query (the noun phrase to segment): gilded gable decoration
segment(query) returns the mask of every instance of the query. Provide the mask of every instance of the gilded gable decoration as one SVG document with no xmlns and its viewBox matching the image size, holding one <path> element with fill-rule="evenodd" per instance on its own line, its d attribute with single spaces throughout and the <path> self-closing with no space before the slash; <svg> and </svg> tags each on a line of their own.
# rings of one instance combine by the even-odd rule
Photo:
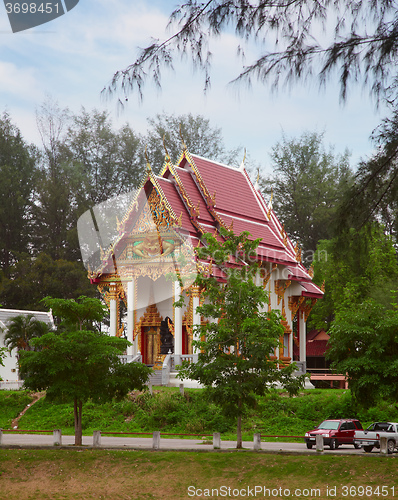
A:
<svg viewBox="0 0 398 500">
<path fill-rule="evenodd" d="M 297 243 L 294 249 L 295 249 L 295 253 L 297 262 L 301 263 L 302 261 L 302 251 L 299 247 L 298 243 Z"/>
<path fill-rule="evenodd" d="M 316 298 L 311 298 L 313 299 L 307 299 L 304 301 L 300 307 L 300 311 L 304 314 L 304 318 L 306 322 L 311 311 L 315 304 L 316 304 L 317 300 Z"/>
<path fill-rule="evenodd" d="M 134 330 L 134 340 L 138 334 L 141 333 L 141 328 L 145 326 L 150 327 L 160 327 L 161 323 L 163 319 L 159 313 L 156 304 L 150 304 L 146 309 L 143 315 L 140 319 Z"/>
<path fill-rule="evenodd" d="M 292 315 L 292 319 L 294 319 L 297 313 L 297 312 L 306 299 L 304 298 L 306 297 L 298 296 L 292 296 L 288 298 L 288 303 L 289 311 L 290 309 Z"/>
<path fill-rule="evenodd" d="M 277 294 L 278 300 L 278 306 L 280 303 L 281 299 L 283 299 L 286 289 L 290 286 L 291 282 L 291 280 L 275 280 L 274 285 L 275 283 L 275 293 Z"/>
<path fill-rule="evenodd" d="M 260 271 L 260 275 L 263 280 L 263 288 L 265 289 L 274 270 L 277 269 L 278 265 L 273 263 L 270 270 L 263 268 Z"/>
</svg>

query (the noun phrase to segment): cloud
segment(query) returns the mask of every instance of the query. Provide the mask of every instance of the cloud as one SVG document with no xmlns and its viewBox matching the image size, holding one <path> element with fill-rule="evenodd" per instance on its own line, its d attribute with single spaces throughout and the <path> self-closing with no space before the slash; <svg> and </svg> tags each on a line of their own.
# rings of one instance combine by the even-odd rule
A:
<svg viewBox="0 0 398 500">
<path fill-rule="evenodd" d="M 37 79 L 35 70 L 31 67 L 27 67 L 22 68 L 10 62 L 0 61 L 0 72 L 1 76 L 0 83 L 0 90 L 3 99 L 12 96 L 17 97 L 22 100 L 29 98 L 30 99 L 38 98 L 41 94 L 40 89 L 40 85 Z"/>
</svg>

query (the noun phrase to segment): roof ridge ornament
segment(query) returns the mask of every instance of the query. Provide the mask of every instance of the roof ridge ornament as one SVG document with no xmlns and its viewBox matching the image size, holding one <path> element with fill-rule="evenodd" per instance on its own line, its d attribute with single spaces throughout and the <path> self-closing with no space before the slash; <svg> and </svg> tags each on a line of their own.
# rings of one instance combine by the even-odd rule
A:
<svg viewBox="0 0 398 500">
<path fill-rule="evenodd" d="M 243 159 L 239 168 L 239 171 L 243 172 L 245 169 L 246 152 L 246 148 L 244 148 L 244 155 Z"/>
<path fill-rule="evenodd" d="M 268 214 L 267 212 L 268 219 L 271 219 L 272 202 L 273 198 L 273 190 L 271 186 L 271 195 L 270 200 L 268 206 Z"/>
<path fill-rule="evenodd" d="M 258 192 L 259 190 L 259 181 L 260 175 L 259 170 L 260 170 L 258 166 L 257 171 L 257 176 L 256 181 L 254 187 Z"/>
<path fill-rule="evenodd" d="M 187 147 L 184 140 L 182 133 L 182 126 L 180 122 L 179 130 L 180 138 L 181 138 L 182 148 L 185 151 L 187 151 L 188 148 Z"/>
<path fill-rule="evenodd" d="M 165 159 L 166 163 L 167 163 L 171 162 L 171 158 L 168 152 L 165 142 L 165 133 L 163 136 L 163 146 L 165 150 Z"/>
<path fill-rule="evenodd" d="M 144 155 L 145 153 L 146 163 L 147 172 L 148 174 L 152 173 L 151 164 L 150 166 L 149 159 L 147 153 L 147 144 L 145 147 Z"/>
<path fill-rule="evenodd" d="M 302 251 L 297 241 L 296 244 L 294 248 L 295 252 L 296 259 L 298 263 L 301 263 L 302 261 Z"/>
</svg>

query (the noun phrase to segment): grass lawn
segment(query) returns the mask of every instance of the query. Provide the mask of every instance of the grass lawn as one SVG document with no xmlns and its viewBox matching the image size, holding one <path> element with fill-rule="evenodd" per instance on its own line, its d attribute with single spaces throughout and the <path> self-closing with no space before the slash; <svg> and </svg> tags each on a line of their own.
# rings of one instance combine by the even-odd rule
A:
<svg viewBox="0 0 398 500">
<path fill-rule="evenodd" d="M 176 500 L 194 498 L 218 498 L 241 498 L 286 498 L 290 497 L 313 498 L 398 498 L 398 485 L 397 480 L 398 456 L 310 456 L 276 455 L 247 452 L 157 452 L 133 450 L 126 451 L 88 450 L 24 450 L 2 449 L 0 453 L 0 500 L 95 499 L 135 499 Z"/>
</svg>

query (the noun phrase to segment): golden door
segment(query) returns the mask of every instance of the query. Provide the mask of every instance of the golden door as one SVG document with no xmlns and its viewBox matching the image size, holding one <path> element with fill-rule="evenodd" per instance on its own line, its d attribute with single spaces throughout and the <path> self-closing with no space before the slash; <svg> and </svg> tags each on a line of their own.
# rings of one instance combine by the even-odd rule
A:
<svg viewBox="0 0 398 500">
<path fill-rule="evenodd" d="M 145 363 L 151 365 L 155 364 L 158 353 L 159 347 L 159 340 L 158 342 L 159 335 L 158 328 L 151 327 L 146 333 L 146 358 Z"/>
</svg>

